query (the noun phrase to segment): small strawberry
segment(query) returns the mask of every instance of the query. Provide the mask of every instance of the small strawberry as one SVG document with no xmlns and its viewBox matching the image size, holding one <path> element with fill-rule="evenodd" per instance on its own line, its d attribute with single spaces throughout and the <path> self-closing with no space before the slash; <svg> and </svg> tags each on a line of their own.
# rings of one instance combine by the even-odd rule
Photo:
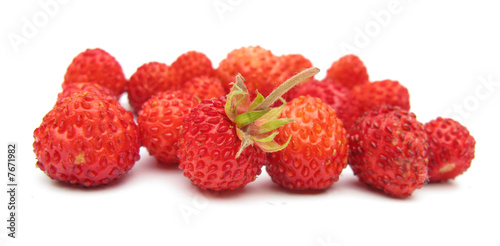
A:
<svg viewBox="0 0 500 246">
<path fill-rule="evenodd" d="M 320 86 L 324 84 L 322 82 L 315 79 L 313 79 L 308 82 L 303 83 L 293 88 L 282 97 L 288 101 L 290 101 L 301 96 L 305 96 L 310 95 L 310 96 L 320 98 L 323 102 L 324 100 L 324 103 L 326 98 L 330 98 L 330 93 L 326 92 L 327 89 L 324 89 Z"/>
<path fill-rule="evenodd" d="M 276 70 L 279 65 L 279 59 L 270 51 L 258 46 L 252 46 L 248 47 L 244 47 L 231 51 L 226 58 L 222 60 L 216 70 L 216 74 L 228 92 L 231 88 L 231 82 L 235 82 L 234 80 L 236 75 L 240 74 L 245 78 L 248 89 L 251 92 L 258 90 L 262 95 L 267 96 L 272 90 L 276 82 L 272 82 L 277 79 L 273 71 Z"/>
<path fill-rule="evenodd" d="M 348 130 L 356 120 L 363 115 L 364 112 L 372 110 L 374 107 L 388 105 L 400 107 L 401 109 L 408 110 L 410 109 L 409 91 L 397 81 L 387 80 L 383 80 L 354 87 L 351 92 L 348 99 L 351 103 L 346 105 L 345 113 L 340 115 Z"/>
<path fill-rule="evenodd" d="M 189 94 L 179 91 L 172 91 L 168 90 L 157 94 L 150 98 L 143 106 L 137 119 L 138 124 L 140 131 L 140 138 L 142 143 L 148 150 L 150 155 L 154 156 L 160 161 L 167 164 L 174 164 L 179 162 L 177 155 L 177 147 L 175 144 L 179 137 L 179 131 L 184 119 L 189 113 L 191 109 L 199 103 L 195 97 Z"/>
<path fill-rule="evenodd" d="M 270 108 L 281 95 L 303 80 L 317 73 L 318 69 L 314 68 L 303 72 L 292 78 L 279 87 L 272 96 L 265 98 L 258 92 L 254 101 L 250 102 L 250 95 L 240 74 L 236 77 L 236 81 L 230 94 L 226 98 L 222 97 L 204 100 L 198 106 L 193 108 L 189 115 L 184 121 L 178 143 L 178 156 L 180 160 L 179 166 L 192 183 L 203 189 L 208 189 L 217 191 L 238 189 L 253 181 L 261 172 L 261 168 L 267 161 L 266 152 L 278 151 L 286 147 L 287 143 L 280 145 L 275 142 L 274 138 L 278 133 L 273 130 L 291 121 L 287 119 L 278 119 L 285 105 L 274 108 Z"/>
<path fill-rule="evenodd" d="M 466 127 L 465 127 L 458 122 L 448 118 L 442 118 L 440 117 L 427 123 L 424 126 L 429 138 L 429 166 L 428 164 L 429 178 L 429 182 L 437 182 L 455 178 L 457 176 L 463 173 L 470 167 L 471 163 L 475 156 L 475 139 L 470 134 Z"/>
<path fill-rule="evenodd" d="M 52 179 L 73 184 L 79 184 L 86 187 L 106 184 L 118 178 L 129 171 L 139 158 L 139 150 L 140 146 L 138 130 L 131 113 L 127 111 L 115 100 L 108 96 L 89 92 L 83 92 L 74 94 L 65 98 L 52 109 L 43 119 L 42 123 L 34 132 L 34 152 L 38 160 L 36 166 Z"/>
<path fill-rule="evenodd" d="M 266 158 L 265 153 L 255 146 L 247 147 L 236 159 L 235 157 L 241 146 L 241 140 L 238 138 L 235 125 L 226 115 L 224 108 L 226 102 L 223 98 L 202 100 L 200 105 L 194 108 L 186 119 L 182 129 L 178 144 L 178 156 L 180 160 L 179 168 L 183 170 L 185 176 L 189 178 L 193 184 L 203 189 L 218 190 L 232 190 L 242 188 L 248 183 L 254 181 L 257 175 L 261 174 L 261 167 L 265 164 Z"/>
<path fill-rule="evenodd" d="M 365 113 L 365 115 L 357 120 L 349 133 L 350 155 L 349 160 L 349 164 L 359 180 L 374 188 L 379 189 L 393 196 L 400 197 L 408 197 L 414 190 L 422 187 L 427 177 L 428 149 L 427 136 L 421 123 L 417 121 L 414 114 L 396 107 L 384 106 Z"/>
<path fill-rule="evenodd" d="M 275 183 L 292 190 L 322 190 L 331 186 L 334 182 L 338 181 L 340 173 L 347 166 L 348 142 L 345 129 L 333 109 L 318 98 L 307 96 L 301 96 L 294 99 L 287 105 L 282 113 L 281 117 L 284 118 L 294 119 L 293 123 L 288 124 L 278 129 L 278 135 L 275 141 L 279 144 L 283 144 L 290 138 L 290 143 L 286 148 L 281 151 L 269 154 L 269 162 L 266 167 L 267 172 Z"/>
<path fill-rule="evenodd" d="M 309 96 L 316 97 L 337 111 L 338 117 L 342 119 L 342 113 L 349 103 L 351 103 L 348 96 L 350 92 L 348 89 L 343 87 L 336 83 L 333 83 L 330 79 L 326 79 L 321 81 L 315 80 L 302 84 L 291 90 L 288 94 L 288 98 L 291 99 L 297 98 L 301 96 Z"/>
<path fill-rule="evenodd" d="M 64 98 L 72 95 L 76 93 L 85 92 L 91 92 L 99 94 L 108 95 L 112 98 L 116 100 L 118 99 L 110 90 L 105 87 L 98 85 L 100 84 L 88 83 L 70 83 L 72 84 L 67 84 L 63 85 L 63 91 L 59 93 L 57 98 L 57 102 L 61 102 Z"/>
<path fill-rule="evenodd" d="M 184 83 L 182 87 L 182 91 L 190 93 L 196 96 L 201 99 L 217 98 L 226 94 L 224 89 L 219 79 L 214 77 L 204 76 L 196 77 Z"/>
<path fill-rule="evenodd" d="M 168 90 L 176 90 L 180 88 L 180 84 L 175 80 L 176 76 L 175 70 L 163 63 L 157 62 L 149 62 L 139 67 L 135 73 L 131 76 L 127 92 L 130 105 L 131 105 L 135 112 L 139 112 L 143 104 L 156 93 Z"/>
<path fill-rule="evenodd" d="M 367 70 L 365 66 L 361 60 L 355 55 L 346 55 L 335 61 L 327 71 L 326 79 L 332 79 L 336 83 L 338 83 L 342 86 L 351 89 L 357 86 L 369 83 L 368 75 Z"/>
<path fill-rule="evenodd" d="M 96 49 L 88 49 L 75 57 L 69 66 L 64 77 L 63 87 L 69 84 L 85 82 L 86 83 L 95 83 L 107 88 L 118 98 L 126 89 L 127 81 L 123 72 L 122 68 L 115 58 L 105 51 L 98 48 Z"/>
<path fill-rule="evenodd" d="M 279 63 L 279 67 L 280 67 L 279 71 L 275 71 L 277 74 L 277 79 L 272 82 L 275 82 L 274 86 L 276 87 L 280 85 L 279 83 L 283 82 L 295 75 L 309 68 L 313 67 L 313 66 L 310 60 L 299 54 L 289 54 L 278 57 Z M 302 82 L 304 84 L 309 82 L 313 80 L 313 77 L 312 77 Z"/>
<path fill-rule="evenodd" d="M 180 85 L 187 81 L 200 76 L 214 76 L 215 71 L 209 58 L 204 54 L 200 52 L 190 51 L 179 56 L 171 65 L 171 68 L 176 71 L 177 78 L 176 79 Z"/>
</svg>

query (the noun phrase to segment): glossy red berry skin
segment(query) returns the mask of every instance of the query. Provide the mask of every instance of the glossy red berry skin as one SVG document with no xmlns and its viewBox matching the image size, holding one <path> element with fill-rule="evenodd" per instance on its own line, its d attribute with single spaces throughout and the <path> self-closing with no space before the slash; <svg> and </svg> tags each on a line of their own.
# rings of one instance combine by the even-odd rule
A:
<svg viewBox="0 0 500 246">
<path fill-rule="evenodd" d="M 380 107 L 368 112 L 361 118 L 357 120 L 349 133 L 349 141 L 350 147 L 349 164 L 359 180 L 376 189 L 379 189 L 392 196 L 405 198 L 410 195 L 417 189 L 422 187 L 427 178 L 428 150 L 427 136 L 423 128 L 423 124 L 417 121 L 414 114 L 396 107 L 385 106 Z"/>
<path fill-rule="evenodd" d="M 349 148 L 345 130 L 342 123 L 338 118 L 335 111 L 329 106 L 321 101 L 320 99 L 308 96 L 301 96 L 289 102 L 282 113 L 281 118 L 289 118 L 295 121 L 277 129 L 279 133 L 276 139 L 277 144 L 282 144 L 286 142 L 291 135 L 291 140 L 288 146 L 283 150 L 269 154 L 269 162 L 266 166 L 266 170 L 274 182 L 286 188 L 293 190 L 322 190 L 327 188 L 337 181 L 342 171 L 347 165 L 348 152 Z"/>
<path fill-rule="evenodd" d="M 57 104 L 43 119 L 42 123 L 34 132 L 34 152 L 38 160 L 36 166 L 52 179 L 73 184 L 79 184 L 86 187 L 103 185 L 115 180 L 129 171 L 140 157 L 139 152 L 140 144 L 138 130 L 131 112 L 127 111 L 116 101 L 107 96 L 88 92 L 83 92 L 67 97 Z"/>
<path fill-rule="evenodd" d="M 204 76 L 208 76 L 210 77 L 214 76 L 215 71 L 209 58 L 204 54 L 200 52 L 194 51 L 190 51 L 181 55 L 171 64 L 171 68 L 176 71 L 176 78 L 177 82 L 181 85 L 190 80 L 196 77 Z"/>
<path fill-rule="evenodd" d="M 340 84 L 333 83 L 333 81 L 329 79 L 326 79 L 321 81 L 315 80 L 308 82 L 298 86 L 290 91 L 288 97 L 289 99 L 293 99 L 302 96 L 310 96 L 318 98 L 331 107 L 337 112 L 338 117 L 342 119 L 348 105 L 352 102 L 349 97 L 350 90 L 339 85 Z"/>
<path fill-rule="evenodd" d="M 254 181 L 261 172 L 262 167 L 266 161 L 266 154 L 256 147 L 252 146 L 247 147 L 238 158 L 234 158 L 241 145 L 241 140 L 237 137 L 235 124 L 229 120 L 224 111 L 225 100 L 224 96 L 219 98 L 203 100 L 200 105 L 192 109 L 189 115 L 185 120 L 183 125 L 178 143 L 179 147 L 178 152 L 178 156 L 180 160 L 179 168 L 183 170 L 184 175 L 191 180 L 192 184 L 204 189 L 219 191 L 224 190 L 233 190 L 242 188 L 250 182 Z"/>
<path fill-rule="evenodd" d="M 345 107 L 341 117 L 345 124 L 348 130 L 358 118 L 362 116 L 365 112 L 370 111 L 374 108 L 389 105 L 394 107 L 398 107 L 404 110 L 410 110 L 410 97 L 408 89 L 402 85 L 398 81 L 390 80 L 385 80 L 381 81 L 378 81 L 366 84 L 353 88 L 348 96 L 349 103 L 345 104 Z"/>
<path fill-rule="evenodd" d="M 72 95 L 76 93 L 87 92 L 91 92 L 104 95 L 107 95 L 116 100 L 118 99 L 110 90 L 105 87 L 98 85 L 100 84 L 88 83 L 70 83 L 72 84 L 67 84 L 63 85 L 63 91 L 58 94 L 57 102 L 61 102 L 64 98 Z"/>
<path fill-rule="evenodd" d="M 140 131 L 140 137 L 142 144 L 148 150 L 150 155 L 154 156 L 158 161 L 168 164 L 176 164 L 180 161 L 177 156 L 177 148 L 176 143 L 179 137 L 179 131 L 184 119 L 189 113 L 191 109 L 199 103 L 195 97 L 189 94 L 179 91 L 172 91 L 168 90 L 155 95 L 146 102 L 139 113 L 137 120 Z"/>
<path fill-rule="evenodd" d="M 63 86 L 74 83 L 93 83 L 98 84 L 110 90 L 117 98 L 126 90 L 127 82 L 121 66 L 115 58 L 102 49 L 97 48 L 95 49 L 88 49 L 76 56 L 68 67 L 64 79 Z"/>
<path fill-rule="evenodd" d="M 249 46 L 236 49 L 228 53 L 227 57 L 222 60 L 216 70 L 216 75 L 221 81 L 227 93 L 229 92 L 232 86 L 230 83 L 235 82 L 235 78 L 238 73 L 242 75 L 246 80 L 245 84 L 250 92 L 255 92 L 257 89 L 262 95 L 267 96 L 274 88 L 277 72 L 280 68 L 279 58 L 270 51 L 258 46 Z"/>
<path fill-rule="evenodd" d="M 326 79 L 331 79 L 342 86 L 346 88 L 351 89 L 357 86 L 369 83 L 369 79 L 366 67 L 363 63 L 360 58 L 355 55 L 350 54 L 342 57 L 339 60 L 335 61 L 327 71 Z"/>
<path fill-rule="evenodd" d="M 298 54 L 289 54 L 278 57 L 279 65 L 280 69 L 278 71 L 274 71 L 276 74 L 277 79 L 274 79 L 275 84 L 273 85 L 276 87 L 280 85 L 290 78 L 299 73 L 309 68 L 314 67 L 311 61 L 302 55 Z M 314 77 L 310 77 L 301 83 L 306 83 L 314 79 Z"/>
<path fill-rule="evenodd" d="M 175 70 L 163 63 L 157 62 L 150 62 L 140 66 L 132 76 L 131 76 L 127 92 L 130 105 L 131 105 L 135 112 L 139 112 L 144 102 L 145 102 L 150 98 L 157 93 L 168 90 L 176 90 L 180 88 L 180 84 L 175 79 L 176 75 Z"/>
<path fill-rule="evenodd" d="M 440 117 L 425 124 L 425 129 L 428 135 L 429 141 L 429 166 L 428 164 L 429 178 L 429 182 L 438 182 L 453 179 L 459 175 L 463 174 L 471 165 L 471 163 L 475 156 L 475 139 L 469 132 L 467 128 L 456 121 L 452 119 Z"/>
<path fill-rule="evenodd" d="M 226 95 L 225 90 L 222 85 L 219 79 L 215 77 L 203 76 L 199 76 L 201 77 L 196 77 L 184 83 L 182 87 L 182 91 L 192 94 L 202 100 L 205 99 L 218 98 L 218 97 Z"/>
</svg>

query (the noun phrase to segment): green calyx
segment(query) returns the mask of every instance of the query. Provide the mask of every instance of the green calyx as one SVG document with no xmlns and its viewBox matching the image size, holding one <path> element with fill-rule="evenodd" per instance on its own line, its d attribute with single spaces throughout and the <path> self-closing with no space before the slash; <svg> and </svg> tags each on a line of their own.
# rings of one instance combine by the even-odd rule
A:
<svg viewBox="0 0 500 246">
<path fill-rule="evenodd" d="M 278 133 L 273 130 L 294 121 L 290 119 L 279 118 L 286 105 L 286 101 L 281 96 L 289 90 L 304 80 L 318 73 L 320 69 L 314 68 L 310 68 L 292 77 L 277 88 L 266 98 L 258 92 L 256 98 L 250 102 L 250 95 L 246 86 L 244 78 L 239 73 L 237 76 L 230 93 L 227 95 L 227 99 L 225 107 L 225 113 L 231 121 L 235 122 L 237 135 L 242 142 L 236 156 L 237 159 L 245 148 L 255 144 L 262 150 L 266 152 L 275 152 L 284 149 L 291 140 L 291 136 L 284 145 L 280 145 L 274 140 Z M 282 103 L 279 107 L 270 107 L 279 99 Z"/>
</svg>

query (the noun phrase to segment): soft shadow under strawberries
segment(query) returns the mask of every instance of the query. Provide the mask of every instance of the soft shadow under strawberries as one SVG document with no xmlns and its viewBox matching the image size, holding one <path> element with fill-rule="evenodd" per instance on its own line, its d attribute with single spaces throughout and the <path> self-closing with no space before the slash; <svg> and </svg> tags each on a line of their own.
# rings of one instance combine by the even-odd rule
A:
<svg viewBox="0 0 500 246">
<path fill-rule="evenodd" d="M 414 198 L 413 194 L 407 197 L 398 197 L 392 196 L 382 191 L 383 190 L 376 189 L 356 179 L 352 179 L 347 182 L 349 186 L 356 188 L 358 190 L 363 191 L 363 193 L 371 194 L 375 196 L 375 195 L 381 198 L 384 198 L 397 201 L 410 201 L 414 199 Z M 418 188 L 415 192 L 419 192 Z"/>
<path fill-rule="evenodd" d="M 102 185 L 94 187 L 85 187 L 81 185 L 76 185 L 64 182 L 53 180 L 49 180 L 48 182 L 53 186 L 60 189 L 76 191 L 89 192 L 93 192 L 105 190 L 109 190 L 122 186 L 127 183 L 127 182 L 134 173 L 132 172 L 128 172 L 130 173 L 125 174 L 121 177 L 105 185 Z"/>
</svg>

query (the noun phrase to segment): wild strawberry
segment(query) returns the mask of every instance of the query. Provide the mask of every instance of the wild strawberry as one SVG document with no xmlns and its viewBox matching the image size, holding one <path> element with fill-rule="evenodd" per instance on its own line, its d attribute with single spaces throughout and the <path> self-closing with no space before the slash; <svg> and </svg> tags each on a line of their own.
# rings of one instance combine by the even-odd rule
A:
<svg viewBox="0 0 500 246">
<path fill-rule="evenodd" d="M 361 118 L 357 120 L 349 133 L 350 154 L 349 163 L 356 176 L 363 182 L 374 188 L 379 189 L 393 196 L 400 197 L 408 197 L 414 190 L 422 187 L 427 177 L 428 149 L 427 136 L 421 123 L 417 121 L 415 115 L 399 108 L 394 108 L 390 106 L 380 107 L 368 112 Z"/>
<path fill-rule="evenodd" d="M 38 160 L 36 166 L 52 179 L 73 184 L 80 184 L 87 187 L 106 184 L 118 178 L 129 171 L 139 158 L 139 150 L 140 146 L 138 129 L 134 122 L 133 115 L 122 107 L 119 102 L 107 96 L 90 92 L 83 92 L 74 94 L 65 98 L 52 109 L 43 119 L 42 123 L 34 132 L 34 152 Z"/>
<path fill-rule="evenodd" d="M 344 114 L 346 114 L 345 110 L 348 106 L 348 104 L 353 103 L 349 100 L 349 96 L 350 91 L 336 83 L 333 83 L 330 79 L 326 79 L 321 81 L 315 80 L 302 84 L 291 90 L 288 94 L 288 98 L 291 99 L 297 98 L 301 96 L 310 96 L 318 98 L 325 103 L 331 107 L 337 112 L 337 116 L 342 119 Z"/>
<path fill-rule="evenodd" d="M 276 76 L 272 73 L 279 65 L 278 58 L 268 50 L 265 49 L 259 46 L 251 46 L 249 47 L 244 47 L 231 51 L 226 58 L 221 61 L 218 68 L 216 70 L 216 74 L 228 92 L 231 88 L 230 82 L 234 82 L 236 74 L 240 74 L 245 78 L 248 89 L 251 92 L 258 90 L 262 95 L 267 96 L 274 88 Z"/>
<path fill-rule="evenodd" d="M 74 83 L 93 83 L 98 84 L 109 89 L 117 98 L 125 91 L 127 82 L 126 78 L 120 65 L 115 58 L 105 51 L 98 48 L 96 49 L 88 49 L 75 57 L 67 69 L 64 79 L 63 86 Z"/>
<path fill-rule="evenodd" d="M 209 58 L 204 54 L 200 52 L 190 51 L 179 56 L 171 65 L 171 68 L 176 71 L 177 78 L 176 79 L 180 85 L 187 81 L 200 76 L 214 76 L 215 71 Z"/>
<path fill-rule="evenodd" d="M 429 166 L 428 164 L 429 178 L 429 182 L 437 182 L 455 178 L 457 176 L 465 172 L 471 165 L 471 163 L 475 156 L 475 139 L 470 134 L 466 127 L 465 127 L 458 122 L 448 118 L 442 118 L 440 117 L 425 124 L 425 129 L 428 135 L 429 143 Z"/>
<path fill-rule="evenodd" d="M 410 109 L 409 93 L 407 89 L 397 81 L 387 80 L 383 80 L 358 86 L 353 88 L 349 96 L 350 103 L 345 105 L 346 107 L 344 113 L 340 115 L 348 130 L 356 120 L 363 115 L 364 112 L 372 110 L 374 107 L 388 105 L 400 107 L 401 109 L 408 110 Z"/>
<path fill-rule="evenodd" d="M 135 73 L 131 76 L 127 92 L 130 105 L 131 105 L 135 112 L 139 112 L 143 104 L 156 93 L 168 90 L 176 90 L 180 88 L 180 84 L 176 80 L 175 70 L 163 63 L 155 62 L 150 62 L 139 67 Z"/>
<path fill-rule="evenodd" d="M 281 117 L 284 118 L 294 119 L 293 123 L 288 124 L 278 129 L 278 135 L 275 141 L 279 144 L 284 144 L 290 137 L 290 143 L 286 148 L 281 151 L 269 154 L 269 162 L 266 167 L 267 172 L 275 183 L 292 190 L 321 190 L 330 187 L 334 182 L 338 181 L 340 173 L 347 166 L 348 142 L 345 129 L 333 109 L 318 98 L 307 96 L 301 96 L 294 99 L 287 105 L 282 113 Z"/>
<path fill-rule="evenodd" d="M 326 79 L 332 79 L 336 83 L 338 83 L 342 86 L 351 89 L 357 86 L 365 84 L 369 82 L 367 70 L 365 66 L 361 60 L 355 55 L 346 55 L 335 61 L 327 71 Z"/>
<path fill-rule="evenodd" d="M 214 77 L 204 76 L 196 77 L 186 82 L 182 86 L 182 91 L 190 93 L 196 96 L 201 99 L 217 98 L 226 94 L 224 89 L 219 79 Z"/>
<path fill-rule="evenodd" d="M 235 125 L 225 114 L 224 109 L 226 102 L 223 98 L 203 100 L 198 107 L 193 108 L 192 111 L 186 119 L 182 129 L 179 141 L 179 145 L 178 156 L 180 160 L 179 168 L 183 170 L 185 176 L 191 179 L 192 183 L 203 189 L 218 190 L 232 190 L 240 188 L 253 181 L 261 172 L 261 168 L 264 164 L 266 160 L 266 155 L 255 146 L 248 147 L 236 159 L 235 156 L 241 146 L 241 140 L 238 138 Z"/>
<path fill-rule="evenodd" d="M 280 68 L 279 71 L 273 71 L 277 74 L 277 78 L 272 82 L 275 82 L 274 86 L 277 87 L 283 82 L 295 75 L 309 68 L 313 67 L 313 66 L 310 60 L 299 54 L 289 54 L 278 57 L 279 65 Z M 307 83 L 313 80 L 312 76 L 301 83 Z"/>
<path fill-rule="evenodd" d="M 304 79 L 316 74 L 319 70 L 311 69 L 292 78 L 279 87 L 273 95 L 264 99 L 261 94 L 257 94 L 256 99 L 250 103 L 250 96 L 241 76 L 237 76 L 232 90 L 227 99 L 223 97 L 204 100 L 197 107 L 193 108 L 183 125 L 178 143 L 179 147 L 178 154 L 180 161 L 179 167 L 183 170 L 185 176 L 189 178 L 193 184 L 203 189 L 218 190 L 232 190 L 241 188 L 256 178 L 261 172 L 261 168 L 266 162 L 266 152 L 278 151 L 286 147 L 287 143 L 280 145 L 275 142 L 274 138 L 278 133 L 273 130 L 291 121 L 287 119 L 278 119 L 285 105 L 274 108 L 269 108 L 279 97 L 292 87 Z"/>
<path fill-rule="evenodd" d="M 143 106 L 137 119 L 138 124 L 140 131 L 140 138 L 142 143 L 148 150 L 151 155 L 156 157 L 161 162 L 168 164 L 174 164 L 179 162 L 177 155 L 177 147 L 175 144 L 179 137 L 179 131 L 184 119 L 189 113 L 191 109 L 199 103 L 195 97 L 189 94 L 179 91 L 172 91 L 168 90 L 157 94 L 150 98 Z"/>
<path fill-rule="evenodd" d="M 64 98 L 72 95 L 76 93 L 85 92 L 91 92 L 104 95 L 107 95 L 116 100 L 118 99 L 110 90 L 105 87 L 98 85 L 100 84 L 88 83 L 70 83 L 72 84 L 67 84 L 63 85 L 63 91 L 58 94 L 57 102 L 61 102 Z"/>
</svg>

